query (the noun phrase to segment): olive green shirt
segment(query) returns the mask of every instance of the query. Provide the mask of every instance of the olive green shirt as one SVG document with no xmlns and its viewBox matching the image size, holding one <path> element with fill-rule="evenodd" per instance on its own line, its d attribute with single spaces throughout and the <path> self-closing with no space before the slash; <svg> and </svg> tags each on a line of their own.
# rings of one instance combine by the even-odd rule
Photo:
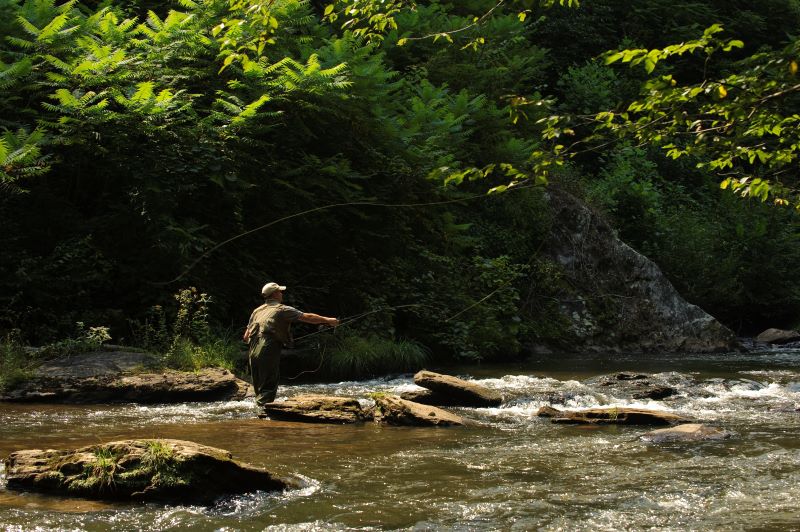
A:
<svg viewBox="0 0 800 532">
<path fill-rule="evenodd" d="M 285 305 L 271 299 L 253 311 L 249 320 L 247 329 L 251 338 L 255 337 L 258 335 L 271 337 L 277 340 L 285 346 L 292 344 L 292 337 L 290 328 L 292 322 L 296 321 L 303 313 L 295 308 Z"/>
</svg>

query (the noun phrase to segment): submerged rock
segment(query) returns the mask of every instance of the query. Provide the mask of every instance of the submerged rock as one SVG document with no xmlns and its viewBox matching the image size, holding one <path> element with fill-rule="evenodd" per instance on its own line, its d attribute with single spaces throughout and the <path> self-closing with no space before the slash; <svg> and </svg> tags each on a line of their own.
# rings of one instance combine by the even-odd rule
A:
<svg viewBox="0 0 800 532">
<path fill-rule="evenodd" d="M 502 395 L 496 391 L 481 385 L 451 376 L 423 370 L 414 375 L 414 383 L 431 391 L 429 392 L 407 392 L 401 395 L 403 399 L 434 406 L 454 406 L 487 407 L 499 406 L 503 400 Z"/>
<path fill-rule="evenodd" d="M 675 388 L 668 386 L 654 386 L 632 394 L 632 398 L 637 399 L 647 399 L 660 400 L 677 394 L 678 392 Z"/>
<path fill-rule="evenodd" d="M 346 424 L 362 422 L 373 419 L 373 413 L 369 410 L 362 407 L 357 399 L 346 397 L 329 396 L 312 394 L 297 395 L 282 402 L 267 403 L 263 408 L 265 415 L 272 419 L 280 420 L 325 423 Z"/>
<path fill-rule="evenodd" d="M 689 423 L 663 429 L 659 429 L 643 434 L 640 438 L 645 441 L 653 443 L 683 442 L 696 441 L 719 440 L 730 437 L 731 434 L 723 429 L 708 426 L 701 424 L 695 424 Z"/>
<path fill-rule="evenodd" d="M 458 426 L 466 424 L 464 419 L 457 415 L 436 407 L 405 400 L 397 396 L 389 395 L 377 395 L 375 399 L 376 405 L 375 420 L 380 423 L 392 425 L 415 426 Z"/>
<path fill-rule="evenodd" d="M 756 340 L 760 342 L 774 344 L 783 344 L 800 341 L 800 332 L 793 330 L 784 330 L 773 328 L 771 328 L 764 331 L 757 336 Z"/>
<path fill-rule="evenodd" d="M 622 372 L 613 374 L 600 376 L 585 380 L 584 384 L 600 388 L 605 393 L 610 393 L 617 397 L 626 397 L 632 399 L 648 399 L 659 400 L 679 394 L 679 388 L 686 389 L 693 384 L 692 380 L 680 374 L 646 374 L 627 372 Z"/>
<path fill-rule="evenodd" d="M 170 370 L 155 372 L 128 373 L 104 371 L 89 375 L 91 368 L 79 363 L 73 367 L 68 360 L 43 366 L 35 378 L 0 396 L 0 401 L 33 402 L 105 403 L 112 402 L 161 403 L 197 401 L 240 400 L 252 394 L 252 387 L 227 370 L 219 368 L 210 368 L 189 372 Z M 56 368 L 64 368 L 63 374 Z M 98 352 L 97 357 L 104 356 Z"/>
<path fill-rule="evenodd" d="M 541 417 L 550 417 L 553 423 L 576 424 L 608 424 L 631 425 L 671 425 L 688 422 L 689 420 L 678 415 L 660 411 L 622 407 L 596 408 L 578 411 L 562 411 L 545 405 L 536 414 Z"/>
<path fill-rule="evenodd" d="M 181 440 L 160 439 L 156 440 L 127 440 L 89 446 L 74 450 L 25 450 L 12 453 L 4 460 L 8 489 L 39 491 L 90 498 L 121 500 L 151 500 L 207 504 L 222 495 L 242 493 L 259 490 L 277 491 L 300 486 L 296 481 L 277 477 L 268 472 L 234 461 L 229 451 Z"/>
</svg>

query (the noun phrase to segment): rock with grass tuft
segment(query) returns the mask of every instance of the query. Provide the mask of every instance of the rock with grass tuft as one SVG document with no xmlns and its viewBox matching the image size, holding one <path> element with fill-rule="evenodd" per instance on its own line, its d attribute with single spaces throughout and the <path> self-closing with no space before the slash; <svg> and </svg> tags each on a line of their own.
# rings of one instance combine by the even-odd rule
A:
<svg viewBox="0 0 800 532">
<path fill-rule="evenodd" d="M 126 440 L 85 447 L 75 450 L 25 450 L 14 452 L 5 459 L 6 480 L 9 489 L 37 491 L 99 499 L 156 501 L 207 504 L 224 495 L 258 491 L 277 491 L 300 486 L 297 481 L 278 477 L 266 471 L 234 461 L 229 451 L 180 440 L 159 439 L 155 440 Z"/>
</svg>

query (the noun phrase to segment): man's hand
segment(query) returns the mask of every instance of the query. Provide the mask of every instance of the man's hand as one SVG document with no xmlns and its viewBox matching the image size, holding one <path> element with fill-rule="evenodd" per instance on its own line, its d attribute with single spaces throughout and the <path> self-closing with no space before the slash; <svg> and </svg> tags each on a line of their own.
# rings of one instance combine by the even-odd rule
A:
<svg viewBox="0 0 800 532">
<path fill-rule="evenodd" d="M 334 327 L 338 325 L 339 325 L 340 322 L 339 319 L 335 318 L 328 318 L 328 320 L 326 324 L 327 325 Z"/>
</svg>

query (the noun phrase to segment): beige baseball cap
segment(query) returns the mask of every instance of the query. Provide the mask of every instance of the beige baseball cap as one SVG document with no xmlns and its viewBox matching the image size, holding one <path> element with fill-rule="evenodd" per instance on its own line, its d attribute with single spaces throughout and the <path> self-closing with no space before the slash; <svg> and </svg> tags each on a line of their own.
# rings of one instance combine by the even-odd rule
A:
<svg viewBox="0 0 800 532">
<path fill-rule="evenodd" d="M 284 291 L 287 287 L 278 284 L 274 282 L 269 282 L 263 286 L 261 293 L 265 297 L 270 295 L 277 291 Z"/>
</svg>

